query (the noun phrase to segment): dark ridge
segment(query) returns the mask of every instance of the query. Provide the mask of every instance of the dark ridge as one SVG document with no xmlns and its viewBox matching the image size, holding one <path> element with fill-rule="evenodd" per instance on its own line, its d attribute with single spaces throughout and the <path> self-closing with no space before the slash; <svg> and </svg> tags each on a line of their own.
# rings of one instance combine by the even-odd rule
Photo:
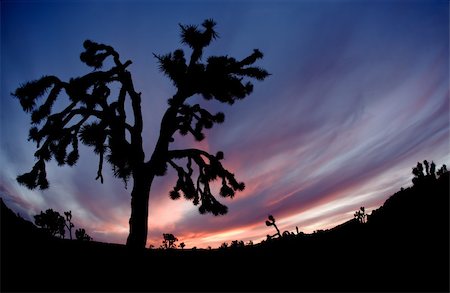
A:
<svg viewBox="0 0 450 293">
<path fill-rule="evenodd" d="M 111 292 L 126 291 L 242 291 L 291 291 L 400 292 L 449 292 L 449 178 L 448 172 L 437 178 L 425 177 L 419 182 L 394 194 L 380 207 L 369 215 L 366 224 L 353 219 L 331 229 L 308 234 L 292 234 L 250 246 L 211 250 L 201 249 L 146 249 L 139 252 L 131 251 L 124 245 L 56 239 L 43 235 L 37 227 L 18 217 L 1 202 L 1 291 L 103 291 Z"/>
</svg>

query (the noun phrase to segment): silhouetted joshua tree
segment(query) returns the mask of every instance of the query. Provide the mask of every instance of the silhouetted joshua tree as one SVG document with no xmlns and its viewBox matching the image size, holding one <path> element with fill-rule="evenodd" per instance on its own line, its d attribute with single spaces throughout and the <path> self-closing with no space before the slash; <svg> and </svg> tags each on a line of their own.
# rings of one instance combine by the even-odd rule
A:
<svg viewBox="0 0 450 293">
<path fill-rule="evenodd" d="M 182 43 L 193 51 L 187 61 L 182 49 L 163 55 L 155 55 L 161 71 L 170 78 L 177 90 L 168 101 L 168 108 L 162 118 L 159 135 L 153 152 L 146 161 L 142 138 L 143 120 L 141 105 L 141 93 L 135 90 L 131 74 L 127 69 L 133 63 L 129 60 L 123 63 L 113 47 L 87 40 L 83 43 L 85 51 L 80 54 L 80 60 L 94 70 L 83 76 L 64 81 L 55 76 L 45 76 L 37 80 L 28 82 L 16 89 L 12 96 L 18 98 L 24 111 L 31 112 L 32 127 L 29 132 L 29 139 L 37 143 L 36 162 L 31 171 L 17 177 L 17 181 L 31 189 L 38 187 L 44 189 L 49 187 L 46 170 L 46 163 L 53 158 L 61 165 L 75 165 L 79 157 L 79 141 L 92 148 L 99 158 L 96 179 L 103 183 L 102 169 L 105 159 L 111 164 L 115 176 L 123 180 L 125 184 L 132 178 L 130 229 L 126 244 L 133 248 L 144 248 L 147 238 L 149 193 L 155 176 L 165 176 L 168 166 L 174 168 L 179 177 L 169 197 L 176 200 L 182 196 L 199 206 L 200 213 L 227 214 L 227 207 L 220 203 L 211 192 L 210 182 L 218 179 L 221 183 L 220 196 L 231 198 L 245 187 L 244 183 L 237 181 L 233 173 L 224 168 L 221 162 L 225 155 L 219 151 L 214 155 L 200 149 L 174 149 L 170 147 L 176 133 L 183 135 L 191 134 L 198 141 L 204 139 L 204 130 L 224 121 L 224 113 L 213 114 L 198 104 L 191 104 L 189 98 L 200 94 L 206 101 L 214 99 L 223 103 L 231 104 L 249 95 L 253 89 L 252 83 L 244 78 L 263 81 L 269 74 L 266 70 L 251 65 L 264 56 L 258 49 L 241 60 L 226 56 L 211 56 L 202 61 L 204 49 L 219 36 L 214 29 L 216 23 L 212 20 L 205 20 L 200 27 L 192 25 L 180 25 Z M 61 112 L 54 112 L 52 108 L 56 100 L 68 97 L 68 102 Z M 38 108 L 37 103 L 42 96 L 47 96 Z M 101 70 L 105 64 L 112 64 L 111 69 Z"/>
<path fill-rule="evenodd" d="M 422 163 L 418 162 L 416 167 L 413 168 L 412 172 L 414 176 L 412 180 L 413 184 L 415 185 L 424 180 L 422 179 L 429 178 L 436 179 L 436 175 L 439 176 L 444 173 L 447 172 L 445 163 L 436 173 L 436 166 L 435 164 L 432 160 L 430 165 L 427 160 L 424 160 L 423 162 L 425 166 L 425 170 L 426 174 L 424 176 L 423 171 Z"/>
<path fill-rule="evenodd" d="M 182 241 L 179 245 L 179 247 L 183 250 L 185 246 L 185 243 L 183 242 Z"/>
<path fill-rule="evenodd" d="M 359 210 L 355 212 L 354 217 L 359 223 L 365 223 L 366 221 L 367 216 L 365 212 L 365 208 L 361 206 Z"/>
<path fill-rule="evenodd" d="M 72 229 L 74 226 L 75 225 L 71 222 L 72 216 L 71 211 L 67 211 L 69 212 L 64 212 L 65 218 L 65 225 L 67 228 L 69 232 L 70 239 L 72 240 Z"/>
<path fill-rule="evenodd" d="M 179 240 L 172 234 L 168 233 L 163 233 L 163 239 L 162 243 L 161 248 L 166 249 L 171 249 L 176 248 L 176 246 L 175 242 Z"/>
<path fill-rule="evenodd" d="M 57 212 L 52 209 L 47 209 L 44 214 L 41 210 L 40 214 L 34 216 L 35 224 L 40 227 L 51 235 L 54 236 L 59 235 L 60 239 L 65 237 L 65 219 Z"/>
<path fill-rule="evenodd" d="M 76 239 L 80 241 L 90 241 L 92 240 L 92 236 L 91 238 L 86 232 L 85 229 L 81 228 L 79 230 L 78 228 L 75 232 Z"/>
<path fill-rule="evenodd" d="M 274 226 L 274 227 L 276 230 L 278 232 L 273 235 L 267 235 L 268 237 L 266 238 L 274 238 L 276 236 L 281 237 L 281 234 L 276 224 L 275 223 L 275 218 L 271 215 L 269 215 L 268 218 L 265 223 L 266 223 L 266 226 Z"/>
</svg>

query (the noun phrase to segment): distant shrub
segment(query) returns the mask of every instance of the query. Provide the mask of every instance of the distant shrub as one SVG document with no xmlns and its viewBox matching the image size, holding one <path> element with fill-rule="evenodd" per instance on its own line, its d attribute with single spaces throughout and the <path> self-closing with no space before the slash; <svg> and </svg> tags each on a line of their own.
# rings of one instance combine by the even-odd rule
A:
<svg viewBox="0 0 450 293">
<path fill-rule="evenodd" d="M 76 239 L 80 241 L 92 241 L 92 237 L 91 237 L 86 233 L 85 229 L 79 228 L 81 229 L 77 229 L 75 232 Z"/>
<path fill-rule="evenodd" d="M 44 214 L 41 210 L 40 214 L 34 216 L 35 222 L 36 225 L 53 236 L 58 236 L 61 238 L 65 238 L 65 219 L 57 212 L 52 209 L 47 209 Z"/>
<path fill-rule="evenodd" d="M 243 241 L 233 240 L 231 243 L 230 248 L 237 248 L 244 247 L 245 245 Z"/>
</svg>

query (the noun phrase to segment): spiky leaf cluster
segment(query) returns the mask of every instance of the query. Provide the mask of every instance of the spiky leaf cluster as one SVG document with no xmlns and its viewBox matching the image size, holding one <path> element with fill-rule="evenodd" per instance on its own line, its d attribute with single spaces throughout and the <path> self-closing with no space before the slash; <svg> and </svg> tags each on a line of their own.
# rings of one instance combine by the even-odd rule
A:
<svg viewBox="0 0 450 293">
<path fill-rule="evenodd" d="M 215 32 L 214 28 L 216 24 L 214 20 L 208 19 L 202 23 L 203 31 L 199 30 L 198 26 L 194 25 L 180 25 L 181 31 L 181 42 L 186 45 L 193 49 L 193 53 L 191 57 L 191 63 L 197 62 L 202 55 L 202 50 L 210 44 L 212 40 L 216 39 L 219 35 Z"/>
<path fill-rule="evenodd" d="M 108 145 L 109 147 L 109 153 L 107 157 L 108 162 L 113 166 L 113 174 L 117 177 L 123 179 L 125 183 L 126 183 L 132 172 L 131 152 L 132 152 L 130 144 L 124 140 L 115 138 L 117 137 L 110 136 Z"/>
<path fill-rule="evenodd" d="M 54 76 L 44 76 L 37 80 L 31 81 L 24 84 L 17 88 L 14 93 L 11 94 L 18 99 L 24 111 L 27 112 L 33 111 L 35 109 L 37 100 L 44 95 L 45 95 L 50 88 L 59 82 L 58 78 Z M 48 103 L 47 107 L 51 107 L 54 100 L 55 99 L 51 99 Z"/>
<path fill-rule="evenodd" d="M 198 93 L 208 100 L 213 98 L 224 103 L 232 104 L 237 100 L 242 99 L 249 95 L 253 90 L 253 84 L 249 81 L 245 82 L 244 77 L 253 78 L 259 80 L 263 80 L 269 75 L 267 71 L 258 67 L 252 67 L 248 66 L 263 56 L 261 52 L 256 50 L 251 55 L 240 62 L 233 58 L 225 56 L 213 57 L 208 58 L 204 74 L 204 81 L 198 89 Z"/>
<path fill-rule="evenodd" d="M 99 44 L 89 40 L 86 40 L 83 44 L 85 51 L 80 54 L 80 60 L 85 63 L 89 66 L 95 68 L 93 69 L 98 69 L 102 67 L 104 62 L 106 58 L 110 56 L 114 51 L 112 47 L 101 44 Z"/>
<path fill-rule="evenodd" d="M 105 123 L 91 122 L 93 123 L 86 124 L 82 126 L 79 132 L 79 137 L 83 144 L 93 147 L 95 153 L 97 154 L 101 153 L 105 151 L 105 143 L 107 135 L 107 131 L 106 129 L 107 125 Z"/>
<path fill-rule="evenodd" d="M 32 189 L 39 187 L 42 189 L 45 189 L 49 187 L 49 183 L 46 177 L 46 173 L 45 164 L 43 160 L 39 160 L 33 167 L 31 171 L 27 173 L 17 176 L 17 181 L 21 184 L 26 186 L 27 188 Z"/>
<path fill-rule="evenodd" d="M 183 82 L 186 75 L 188 66 L 186 64 L 186 60 L 184 57 L 184 53 L 181 49 L 174 51 L 173 55 L 170 53 L 161 56 L 154 54 L 155 58 L 157 58 L 159 63 L 159 69 L 171 79 L 175 86 L 181 86 L 182 82 Z"/>
<path fill-rule="evenodd" d="M 200 59 L 203 54 L 204 48 L 210 44 L 212 40 L 217 39 L 217 34 L 214 30 L 215 22 L 212 20 L 207 20 L 202 24 L 204 31 L 193 25 L 180 25 L 182 43 L 187 45 L 193 50 L 191 56 L 189 64 L 186 64 L 184 53 L 180 48 L 173 53 L 161 56 L 155 55 L 159 63 L 160 70 L 168 76 L 179 90 L 188 96 L 199 94 L 208 100 L 213 98 L 221 102 L 232 104 L 238 99 L 242 99 L 251 93 L 253 89 L 253 84 L 249 81 L 244 81 L 244 77 L 259 80 L 264 80 L 269 74 L 266 70 L 252 65 L 264 56 L 259 50 L 255 49 L 253 53 L 240 61 L 227 56 L 215 56 L 207 58 L 206 64 L 201 63 Z"/>
<path fill-rule="evenodd" d="M 212 193 L 210 184 L 217 179 L 221 182 L 221 186 L 219 194 L 223 197 L 234 197 L 236 191 L 242 191 L 245 187 L 244 183 L 236 181 L 234 174 L 225 169 L 220 162 L 223 158 L 223 152 L 218 152 L 215 156 L 203 151 L 195 149 L 187 150 L 175 150 L 170 152 L 171 158 L 176 159 L 187 159 L 186 168 L 178 166 L 174 161 L 169 161 L 177 172 L 178 176 L 177 182 L 174 188 L 170 193 L 171 199 L 177 199 L 181 197 L 180 191 L 186 199 L 193 201 L 194 205 L 199 205 L 199 212 L 202 214 L 207 213 L 211 213 L 215 215 L 222 215 L 227 213 L 228 208 L 219 202 Z M 194 171 L 192 165 L 193 161 L 197 166 L 197 180 L 193 181 Z"/>
</svg>

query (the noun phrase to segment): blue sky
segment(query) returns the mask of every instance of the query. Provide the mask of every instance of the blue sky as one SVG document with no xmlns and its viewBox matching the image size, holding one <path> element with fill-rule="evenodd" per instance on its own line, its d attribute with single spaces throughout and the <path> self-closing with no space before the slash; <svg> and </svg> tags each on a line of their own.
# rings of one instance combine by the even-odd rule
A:
<svg viewBox="0 0 450 293">
<path fill-rule="evenodd" d="M 130 190 L 107 172 L 104 185 L 95 182 L 97 159 L 88 148 L 82 149 L 80 162 L 72 168 L 48 164 L 49 189 L 30 191 L 16 182 L 14 177 L 31 169 L 35 147 L 27 139 L 30 120 L 10 94 L 23 83 L 47 75 L 55 75 L 64 80 L 83 75 L 91 71 L 79 59 L 84 39 L 88 39 L 113 46 L 120 53 L 122 60 L 133 60 L 129 69 L 133 76 L 136 89 L 142 92 L 144 119 L 144 144 L 149 158 L 158 133 L 159 122 L 166 108 L 166 101 L 176 92 L 169 80 L 159 72 L 153 53 L 164 54 L 183 47 L 179 39 L 179 24 L 201 24 L 206 18 L 214 18 L 220 38 L 209 46 L 204 56 L 223 55 L 244 58 L 257 47 L 266 55 L 258 64 L 273 74 L 263 82 L 255 82 L 255 90 L 249 97 L 230 107 L 213 101 L 204 104 L 208 109 L 224 111 L 226 121 L 207 132 L 207 139 L 199 145 L 189 139 L 178 139 L 177 146 L 200 146 L 213 153 L 221 149 L 225 154 L 224 164 L 246 183 L 247 189 L 233 199 L 224 201 L 229 207 L 229 213 L 221 218 L 200 214 L 190 202 L 169 200 L 168 193 L 174 183 L 174 173 L 155 180 L 150 197 L 149 244 L 160 245 L 163 233 L 172 233 L 189 246 L 217 246 L 235 239 L 258 242 L 272 231 L 263 224 L 268 214 L 273 214 L 282 230 L 295 230 L 295 226 L 306 232 L 331 227 L 349 219 L 360 206 L 365 206 L 369 211 L 381 205 L 387 197 L 401 188 L 411 185 L 411 169 L 419 160 L 433 160 L 438 166 L 449 163 L 449 5 L 447 1 L 225 1 L 1 1 L 1 107 L 0 192 L 8 206 L 27 218 L 49 207 L 59 211 L 72 210 L 75 225 L 85 228 L 95 240 L 124 243 L 127 235 L 130 209 Z"/>
</svg>

